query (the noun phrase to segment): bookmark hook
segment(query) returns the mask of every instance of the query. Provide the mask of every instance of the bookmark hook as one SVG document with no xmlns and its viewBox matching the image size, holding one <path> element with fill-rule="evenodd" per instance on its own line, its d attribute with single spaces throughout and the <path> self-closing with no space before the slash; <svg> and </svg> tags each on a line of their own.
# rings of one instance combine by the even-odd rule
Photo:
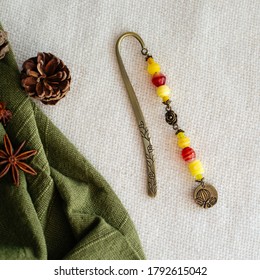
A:
<svg viewBox="0 0 260 280">
<path fill-rule="evenodd" d="M 149 132 L 140 106 L 134 90 L 131 83 L 124 66 L 120 52 L 120 47 L 121 43 L 126 37 L 131 36 L 137 39 L 142 47 L 141 52 L 143 56 L 149 56 L 148 51 L 141 37 L 137 33 L 131 32 L 126 32 L 119 37 L 116 43 L 116 54 L 119 66 L 125 86 L 129 96 L 135 115 L 141 135 L 143 143 L 145 153 L 147 169 L 148 183 L 147 190 L 150 197 L 155 197 L 157 190 L 154 155 L 153 152 L 153 147 L 151 141 Z"/>
</svg>

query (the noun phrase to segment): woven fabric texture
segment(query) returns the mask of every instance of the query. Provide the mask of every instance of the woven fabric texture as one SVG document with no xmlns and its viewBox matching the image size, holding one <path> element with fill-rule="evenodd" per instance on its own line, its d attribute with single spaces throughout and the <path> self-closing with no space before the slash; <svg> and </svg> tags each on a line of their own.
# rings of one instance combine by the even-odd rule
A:
<svg viewBox="0 0 260 280">
<path fill-rule="evenodd" d="M 39 51 L 51 52 L 61 58 L 72 71 L 72 87 L 66 98 L 53 107 L 37 104 L 106 179 L 124 204 L 135 224 L 148 259 L 260 259 L 260 159 L 259 155 L 260 87 L 260 42 L 260 2 L 251 0 L 231 0 L 227 1 L 201 0 L 184 1 L 180 0 L 148 1 L 141 0 L 79 1 L 58 0 L 34 1 L 11 0 L 2 1 L 0 15 L 13 46 L 20 68 L 23 61 L 35 55 Z M 173 108 L 178 115 L 179 125 L 191 139 L 191 144 L 205 168 L 205 178 L 217 188 L 219 193 L 219 203 L 212 209 L 204 210 L 194 204 L 192 196 L 194 181 L 181 157 L 174 133 L 164 119 L 164 107 L 156 94 L 146 70 L 146 63 L 140 53 L 140 45 L 134 38 L 127 38 L 122 44 L 122 56 L 148 125 L 153 143 L 157 169 L 158 196 L 153 200 L 146 195 L 147 178 L 143 148 L 133 111 L 120 74 L 115 55 L 115 44 L 118 37 L 125 31 L 136 31 L 144 40 L 147 47 L 161 67 L 167 78 L 167 84 L 173 91 Z"/>
<path fill-rule="evenodd" d="M 13 114 L 13 118 L 5 128 L 1 125 L 0 130 L 0 140 L 7 132 L 15 147 L 24 140 L 28 141 L 23 150 L 37 150 L 38 152 L 31 162 L 31 164 L 38 174 L 34 176 L 29 175 L 25 177 L 24 173 L 20 172 L 21 181 L 19 188 L 12 186 L 11 177 L 7 176 L 1 179 L 0 198 L 0 259 L 121 259 L 139 259 L 144 258 L 138 237 L 126 211 L 110 187 L 101 176 L 28 97 L 21 88 L 19 71 L 11 51 L 0 63 L 0 100 L 6 103 Z"/>
</svg>

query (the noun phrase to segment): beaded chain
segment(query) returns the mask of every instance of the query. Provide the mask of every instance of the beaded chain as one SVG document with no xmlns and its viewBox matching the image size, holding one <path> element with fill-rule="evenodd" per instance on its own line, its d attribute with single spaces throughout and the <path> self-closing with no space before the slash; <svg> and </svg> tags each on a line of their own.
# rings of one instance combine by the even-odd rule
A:
<svg viewBox="0 0 260 280">
<path fill-rule="evenodd" d="M 177 123 L 177 115 L 172 109 L 170 105 L 171 103 L 171 92 L 170 88 L 166 84 L 166 76 L 160 72 L 161 68 L 159 64 L 154 60 L 152 56 L 148 54 L 148 50 L 145 48 L 142 49 L 142 54 L 146 56 L 146 60 L 148 64 L 147 69 L 148 73 L 152 76 L 152 83 L 156 88 L 157 95 L 162 99 L 163 103 L 166 107 L 165 119 L 168 124 L 171 125 L 176 132 L 178 146 L 182 149 L 181 153 L 183 160 L 187 163 L 189 171 L 194 178 L 198 185 L 194 193 L 194 198 L 197 204 L 205 208 L 209 208 L 216 204 L 218 197 L 216 189 L 212 186 L 204 183 L 204 169 L 202 164 L 200 160 L 196 158 L 196 154 L 193 148 L 190 147 L 190 139 L 186 136 L 184 131 L 180 129 Z"/>
</svg>

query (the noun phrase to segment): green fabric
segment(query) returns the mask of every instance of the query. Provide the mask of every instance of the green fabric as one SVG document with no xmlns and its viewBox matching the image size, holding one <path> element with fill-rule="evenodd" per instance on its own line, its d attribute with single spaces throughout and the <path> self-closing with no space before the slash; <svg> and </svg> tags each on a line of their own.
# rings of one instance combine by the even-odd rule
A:
<svg viewBox="0 0 260 280">
<path fill-rule="evenodd" d="M 20 171 L 20 187 L 13 186 L 10 173 L 0 180 L 0 259 L 143 259 L 144 255 L 136 232 L 128 214 L 111 188 L 103 178 L 52 123 L 26 94 L 21 89 L 18 69 L 13 55 L 10 51 L 4 59 L 0 61 L 0 101 L 6 102 L 8 107 L 13 113 L 13 119 L 4 128 L 0 123 L 0 148 L 3 149 L 3 136 L 7 133 L 15 148 L 26 139 L 25 150 L 37 149 L 38 154 L 33 158 L 27 161 L 37 172 L 37 176 L 26 175 Z"/>
</svg>

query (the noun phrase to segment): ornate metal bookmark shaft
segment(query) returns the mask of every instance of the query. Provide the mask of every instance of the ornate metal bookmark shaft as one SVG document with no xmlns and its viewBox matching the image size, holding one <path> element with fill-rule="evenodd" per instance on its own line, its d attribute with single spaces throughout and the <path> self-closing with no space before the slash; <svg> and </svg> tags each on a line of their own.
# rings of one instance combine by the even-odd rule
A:
<svg viewBox="0 0 260 280">
<path fill-rule="evenodd" d="M 138 125 L 142 138 L 145 154 L 147 167 L 148 179 L 148 196 L 155 197 L 157 190 L 156 180 L 155 165 L 153 150 L 153 148 L 150 137 L 148 129 L 141 109 L 135 93 L 124 66 L 120 52 L 120 45 L 123 39 L 128 36 L 132 36 L 136 38 L 140 42 L 142 49 L 144 49 L 144 45 L 143 41 L 139 35 L 132 32 L 128 32 L 119 37 L 116 44 L 116 54 L 119 66 L 125 86 L 129 96 L 136 118 Z"/>
<path fill-rule="evenodd" d="M 154 157 L 152 153 L 152 146 L 151 146 L 149 133 L 144 121 L 143 115 L 125 69 L 120 55 L 119 48 L 121 41 L 128 36 L 134 36 L 140 43 L 142 48 L 140 52 L 144 55 L 148 65 L 147 68 L 148 73 L 152 76 L 152 84 L 156 87 L 157 95 L 161 98 L 166 110 L 165 117 L 166 122 L 171 125 L 178 139 L 178 146 L 182 149 L 181 154 L 184 161 L 187 162 L 188 167 L 191 174 L 195 179 L 197 185 L 194 191 L 194 199 L 196 203 L 204 208 L 209 208 L 216 204 L 218 197 L 216 189 L 211 185 L 204 183 L 204 169 L 200 160 L 196 158 L 196 153 L 190 146 L 190 139 L 186 136 L 184 131 L 179 128 L 177 115 L 171 107 L 171 90 L 166 84 L 166 76 L 160 72 L 160 66 L 148 52 L 147 48 L 145 48 L 144 43 L 140 36 L 138 34 L 131 32 L 127 32 L 118 39 L 116 46 L 116 52 L 120 68 L 132 105 L 135 112 L 139 127 L 144 143 L 146 154 L 148 174 L 148 180 L 153 180 L 148 182 L 150 195 L 154 196 L 156 192 L 154 161 Z"/>
</svg>

